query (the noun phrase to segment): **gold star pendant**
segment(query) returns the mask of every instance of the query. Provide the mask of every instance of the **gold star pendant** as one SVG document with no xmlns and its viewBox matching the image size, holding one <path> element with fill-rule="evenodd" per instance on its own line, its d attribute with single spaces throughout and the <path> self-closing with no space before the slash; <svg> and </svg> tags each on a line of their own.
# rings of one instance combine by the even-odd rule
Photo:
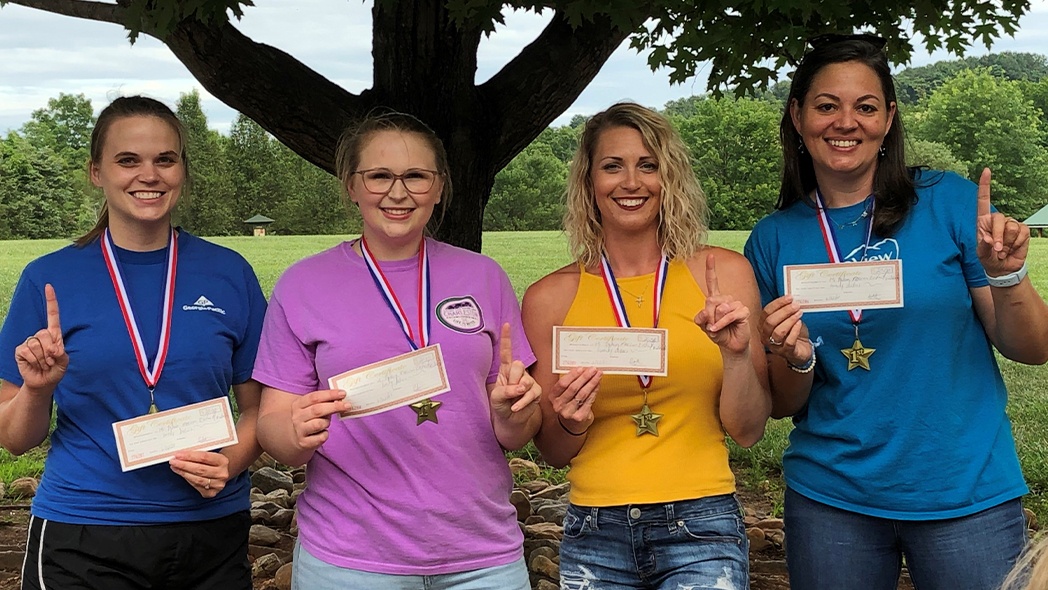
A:
<svg viewBox="0 0 1048 590">
<path fill-rule="evenodd" d="M 436 412 L 442 406 L 442 402 L 429 399 L 411 404 L 409 407 L 415 411 L 417 415 L 417 420 L 416 425 L 421 425 L 423 422 L 430 421 L 436 424 L 439 424 Z"/>
<path fill-rule="evenodd" d="M 841 349 L 842 354 L 848 359 L 848 365 L 847 370 L 850 371 L 861 366 L 864 370 L 870 371 L 869 357 L 877 350 L 872 348 L 865 348 L 857 338 L 851 348 Z"/>
<path fill-rule="evenodd" d="M 644 404 L 640 413 L 632 415 L 631 416 L 637 426 L 636 436 L 641 436 L 645 434 L 649 434 L 658 437 L 658 430 L 657 423 L 664 415 L 652 412 L 648 405 Z"/>
</svg>

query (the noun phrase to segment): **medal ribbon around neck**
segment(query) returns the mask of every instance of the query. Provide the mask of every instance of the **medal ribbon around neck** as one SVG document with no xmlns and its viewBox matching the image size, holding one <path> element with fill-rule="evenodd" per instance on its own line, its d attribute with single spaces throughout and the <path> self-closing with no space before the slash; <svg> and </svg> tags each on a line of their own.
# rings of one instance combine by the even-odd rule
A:
<svg viewBox="0 0 1048 590">
<path fill-rule="evenodd" d="M 819 223 L 825 248 L 832 263 L 842 263 L 840 249 L 833 223 L 828 216 L 821 192 L 816 188 L 815 192 Z M 871 239 L 874 216 L 874 210 L 876 202 L 874 198 L 870 205 L 870 212 L 866 224 L 866 236 L 863 245 L 863 253 L 860 260 L 865 260 Z M 861 323 L 862 309 L 848 310 L 853 324 Z"/>
<path fill-rule="evenodd" d="M 416 342 L 415 335 L 404 311 L 391 285 L 382 272 L 378 263 L 369 249 L 365 240 L 362 236 L 360 240 L 362 257 L 369 272 L 391 311 L 399 322 L 406 338 L 413 351 L 426 347 L 430 338 L 431 324 L 428 312 L 431 300 L 429 264 L 425 238 L 421 240 L 418 256 L 419 275 L 418 280 L 418 309 L 419 341 Z"/>
<path fill-rule="evenodd" d="M 174 228 L 172 228 L 167 247 L 167 266 L 165 274 L 164 297 L 161 328 L 157 353 L 152 366 L 148 366 L 146 352 L 124 283 L 118 259 L 114 252 L 110 233 L 107 227 L 101 241 L 103 255 L 133 347 L 139 371 L 149 389 L 151 398 L 150 412 L 155 414 L 156 408 L 152 399 L 153 391 L 160 378 L 166 359 L 169 347 L 177 262 L 177 254 L 178 246 Z"/>
<path fill-rule="evenodd" d="M 607 292 L 619 327 L 632 327 L 628 318 L 619 288 L 606 253 L 602 252 L 601 257 L 601 275 Z M 663 253 L 661 261 L 656 271 L 653 289 L 653 322 L 652 327 L 657 327 L 665 285 L 668 274 L 669 258 Z M 642 388 L 647 389 L 650 385 L 653 378 L 649 375 L 638 375 Z"/>
</svg>

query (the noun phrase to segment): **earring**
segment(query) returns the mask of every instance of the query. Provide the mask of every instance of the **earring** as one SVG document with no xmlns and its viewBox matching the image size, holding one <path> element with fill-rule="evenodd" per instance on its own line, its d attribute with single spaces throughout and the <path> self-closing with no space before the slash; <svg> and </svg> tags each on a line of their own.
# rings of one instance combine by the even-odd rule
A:
<svg viewBox="0 0 1048 590">
<path fill-rule="evenodd" d="M 798 139 L 798 151 L 800 154 L 804 154 L 806 152 L 806 148 L 803 139 Z"/>
<path fill-rule="evenodd" d="M 878 150 L 879 157 L 883 158 L 884 157 L 886 156 L 886 148 L 883 143 L 882 143 Z"/>
</svg>

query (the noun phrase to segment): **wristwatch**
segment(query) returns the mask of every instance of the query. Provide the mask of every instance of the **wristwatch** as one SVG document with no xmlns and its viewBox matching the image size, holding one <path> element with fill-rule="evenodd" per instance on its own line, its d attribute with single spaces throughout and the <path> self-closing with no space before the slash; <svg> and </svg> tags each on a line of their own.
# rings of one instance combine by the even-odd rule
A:
<svg viewBox="0 0 1048 590">
<path fill-rule="evenodd" d="M 1018 284 L 1027 276 L 1028 270 L 1025 260 L 1022 266 L 1018 271 L 997 277 L 986 276 L 988 282 L 991 287 L 1005 288 L 1014 286 Z"/>
</svg>

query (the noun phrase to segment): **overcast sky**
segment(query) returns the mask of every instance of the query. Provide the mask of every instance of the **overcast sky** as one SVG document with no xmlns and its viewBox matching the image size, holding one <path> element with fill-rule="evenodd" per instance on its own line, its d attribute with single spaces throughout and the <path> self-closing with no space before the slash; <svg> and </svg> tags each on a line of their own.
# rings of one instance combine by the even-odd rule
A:
<svg viewBox="0 0 1048 590">
<path fill-rule="evenodd" d="M 10 4 L 0 10 L 0 134 L 20 127 L 38 109 L 60 93 L 82 93 L 92 100 L 96 112 L 117 96 L 142 93 L 174 105 L 179 95 L 198 88 L 211 126 L 226 133 L 236 113 L 208 94 L 163 44 L 143 35 L 132 47 L 120 26 L 55 15 Z M 358 0 L 256 0 L 236 26 L 253 40 L 277 46 L 343 87 L 354 93 L 371 86 L 371 3 Z M 650 72 L 645 57 L 628 48 L 628 41 L 615 53 L 580 98 L 555 124 L 565 124 L 574 114 L 591 114 L 620 99 L 630 99 L 660 109 L 667 101 L 705 92 L 705 71 L 683 85 L 670 85 L 668 70 Z M 546 19 L 531 13 L 516 13 L 507 16 L 507 24 L 480 44 L 478 80 L 486 80 L 540 32 Z M 1020 29 L 1014 38 L 1003 37 L 989 50 L 979 45 L 969 51 L 968 56 L 1005 51 L 1048 54 L 1048 0 L 1034 0 L 1032 10 L 1020 21 Z M 930 56 L 919 47 L 910 65 L 922 65 L 952 57 L 943 51 Z"/>
</svg>

